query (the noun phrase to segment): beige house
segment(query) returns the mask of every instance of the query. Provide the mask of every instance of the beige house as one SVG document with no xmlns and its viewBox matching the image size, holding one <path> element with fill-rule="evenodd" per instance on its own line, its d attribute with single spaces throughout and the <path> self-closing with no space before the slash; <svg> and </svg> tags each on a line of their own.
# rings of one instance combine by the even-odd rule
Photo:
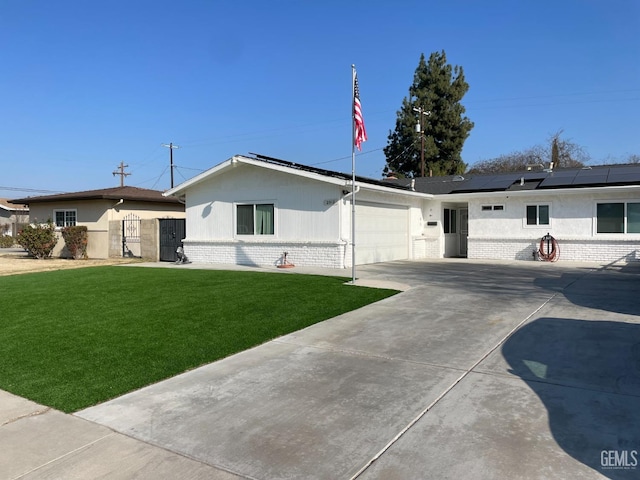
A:
<svg viewBox="0 0 640 480">
<path fill-rule="evenodd" d="M 112 188 L 23 198 L 11 200 L 11 204 L 23 204 L 29 206 L 29 219 L 30 223 L 53 221 L 59 231 L 68 226 L 86 226 L 88 230 L 88 241 L 87 254 L 89 258 L 103 258 L 123 256 L 143 257 L 154 260 L 159 258 L 160 245 L 159 240 L 159 223 L 161 219 L 185 219 L 185 206 L 176 197 L 164 197 L 161 191 L 126 186 Z M 64 241 L 61 236 L 52 256 L 65 257 L 68 253 L 65 248 Z"/>
<path fill-rule="evenodd" d="M 28 222 L 29 218 L 29 208 L 25 205 L 9 203 L 8 199 L 0 198 L 0 235 L 16 236 L 18 232 L 18 226 Z"/>
</svg>

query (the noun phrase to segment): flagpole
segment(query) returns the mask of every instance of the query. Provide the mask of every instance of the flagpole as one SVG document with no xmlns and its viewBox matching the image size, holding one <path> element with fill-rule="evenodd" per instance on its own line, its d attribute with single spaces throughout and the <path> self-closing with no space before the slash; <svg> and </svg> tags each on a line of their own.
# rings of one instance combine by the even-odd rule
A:
<svg viewBox="0 0 640 480">
<path fill-rule="evenodd" d="M 352 211 L 351 220 L 352 218 L 351 232 L 352 254 L 351 252 L 352 270 L 352 283 L 355 284 L 356 280 L 356 265 L 355 234 L 356 200 L 355 177 L 356 177 L 355 173 L 356 169 L 355 164 L 355 114 L 354 110 L 355 102 L 355 78 L 356 74 L 355 65 L 352 63 L 352 89 L 351 87 L 352 97 L 351 111 L 352 121 L 352 139 L 351 143 L 352 151 L 352 190 L 351 195 Z"/>
</svg>

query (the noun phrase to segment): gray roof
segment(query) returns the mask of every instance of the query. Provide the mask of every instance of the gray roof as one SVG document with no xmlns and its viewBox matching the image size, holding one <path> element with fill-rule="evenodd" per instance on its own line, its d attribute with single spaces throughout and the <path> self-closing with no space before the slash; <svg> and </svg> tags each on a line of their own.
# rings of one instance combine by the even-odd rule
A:
<svg viewBox="0 0 640 480">
<path fill-rule="evenodd" d="M 462 175 L 435 177 L 421 177 L 413 179 L 386 179 L 389 183 L 408 187 L 412 185 L 415 190 L 422 193 L 439 194 L 469 193 L 478 192 L 536 190 L 635 185 L 640 185 L 640 164 L 626 164 L 622 165 L 591 166 L 580 168 L 575 168 L 551 170 L 514 172 L 500 174 Z"/>
</svg>

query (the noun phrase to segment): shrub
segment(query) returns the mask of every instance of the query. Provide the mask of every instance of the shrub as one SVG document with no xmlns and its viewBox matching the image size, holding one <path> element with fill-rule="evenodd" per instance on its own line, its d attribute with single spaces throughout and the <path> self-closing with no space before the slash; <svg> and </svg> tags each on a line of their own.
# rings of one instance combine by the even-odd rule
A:
<svg viewBox="0 0 640 480">
<path fill-rule="evenodd" d="M 55 231 L 55 227 L 50 219 L 44 224 L 32 224 L 25 226 L 16 238 L 18 244 L 22 246 L 26 250 L 33 256 L 39 259 L 42 259 L 50 257 L 58 240 Z"/>
<path fill-rule="evenodd" d="M 9 248 L 13 246 L 15 242 L 15 239 L 11 236 L 2 235 L 1 237 L 0 235 L 0 248 Z"/>
<path fill-rule="evenodd" d="M 80 258 L 87 259 L 88 230 L 86 226 L 69 226 L 62 229 L 62 236 L 65 241 L 66 246 L 70 253 L 73 259 L 78 259 Z"/>
</svg>

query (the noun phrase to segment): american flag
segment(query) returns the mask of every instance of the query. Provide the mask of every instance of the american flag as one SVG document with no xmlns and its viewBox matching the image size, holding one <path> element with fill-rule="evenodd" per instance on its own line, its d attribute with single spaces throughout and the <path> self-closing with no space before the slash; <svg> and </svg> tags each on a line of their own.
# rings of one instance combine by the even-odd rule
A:
<svg viewBox="0 0 640 480">
<path fill-rule="evenodd" d="M 367 136 L 363 117 L 359 95 L 359 88 L 358 83 L 357 74 L 355 74 L 354 85 L 354 103 L 353 107 L 354 125 L 355 130 L 354 135 L 354 142 L 356 147 L 361 151 L 361 143 L 367 140 Z"/>
</svg>

